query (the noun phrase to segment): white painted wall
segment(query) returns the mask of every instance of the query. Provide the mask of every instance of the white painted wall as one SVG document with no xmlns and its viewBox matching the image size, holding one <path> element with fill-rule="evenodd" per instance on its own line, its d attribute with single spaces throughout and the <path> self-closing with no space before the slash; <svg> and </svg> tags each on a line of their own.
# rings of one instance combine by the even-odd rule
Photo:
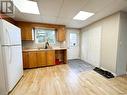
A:
<svg viewBox="0 0 127 95">
<path fill-rule="evenodd" d="M 118 35 L 119 29 L 119 18 L 120 14 L 119 13 L 114 15 L 113 15 L 103 20 L 102 25 L 102 34 L 101 49 L 101 67 L 110 71 L 116 74 L 116 66 L 117 50 Z"/>
<path fill-rule="evenodd" d="M 83 49 L 88 47 L 86 47 L 87 45 L 87 43 L 84 43 L 84 40 L 87 40 L 87 38 L 85 38 L 85 34 L 87 34 L 84 32 L 91 30 L 95 31 L 94 29 L 98 28 L 96 27 L 100 27 L 102 28 L 101 31 L 101 45 L 100 54 L 101 52 L 100 61 L 100 67 L 105 69 L 113 73 L 116 73 L 116 66 L 117 50 L 118 35 L 119 29 L 119 19 L 120 15 L 121 14 L 117 13 L 113 15 L 103 19 L 86 27 L 81 30 L 82 31 L 82 35 L 83 37 L 81 38 L 82 42 L 81 40 L 81 45 L 83 45 L 81 49 L 81 58 L 86 61 L 85 56 L 87 55 L 83 52 L 87 52 Z M 96 41 L 98 41 L 97 39 L 94 43 L 98 43 Z M 92 64 L 94 64 L 93 62 Z"/>
<path fill-rule="evenodd" d="M 101 45 L 100 54 L 101 52 L 100 59 L 100 67 L 109 71 L 115 74 L 115 75 L 119 75 L 126 74 L 127 68 L 127 13 L 123 12 L 119 12 L 113 15 L 103 19 L 86 27 L 81 30 L 82 31 L 81 42 L 81 59 L 82 59 L 90 63 L 90 62 L 95 65 L 93 61 L 87 60 L 89 59 L 94 60 L 94 57 L 91 57 L 92 55 L 95 56 L 94 54 L 91 54 L 96 51 L 92 51 L 91 47 L 89 47 L 88 43 L 95 44 L 97 40 L 98 41 L 94 34 L 93 35 L 90 33 L 92 30 L 96 33 L 94 29 L 95 29 L 99 26 L 101 26 L 102 27 L 101 32 Z M 93 36 L 96 38 L 96 39 L 91 39 L 95 41 L 95 42 L 89 41 L 89 36 L 92 35 L 91 37 L 93 38 Z M 90 56 L 88 56 L 90 51 L 88 50 L 91 50 L 91 52 Z M 91 45 L 93 48 L 95 47 Z"/>
<path fill-rule="evenodd" d="M 66 40 L 68 49 L 67 55 L 68 59 L 80 59 L 80 53 L 79 55 L 80 50 L 79 46 L 80 48 L 80 39 L 79 41 L 80 35 L 80 30 L 78 29 L 67 29 L 67 31 L 66 36 L 67 34 L 66 38 L 67 36 Z M 70 33 L 72 32 L 77 33 L 78 37 L 78 41 L 77 39 L 78 44 L 74 47 L 70 47 Z"/>
<path fill-rule="evenodd" d="M 117 66 L 116 71 L 117 75 L 125 74 L 127 69 L 126 70 L 127 66 L 127 13 L 121 12 L 120 17 L 120 21 L 119 36 L 118 45 L 117 60 L 117 65 L 116 68 Z"/>
<path fill-rule="evenodd" d="M 81 36 L 82 40 L 81 49 L 82 50 L 81 55 L 81 59 L 93 65 L 94 66 L 99 67 L 100 65 L 100 57 L 101 43 L 101 26 L 97 26 L 99 27 L 96 27 L 92 29 L 86 30 L 86 31 L 82 33 L 82 38 Z"/>
</svg>

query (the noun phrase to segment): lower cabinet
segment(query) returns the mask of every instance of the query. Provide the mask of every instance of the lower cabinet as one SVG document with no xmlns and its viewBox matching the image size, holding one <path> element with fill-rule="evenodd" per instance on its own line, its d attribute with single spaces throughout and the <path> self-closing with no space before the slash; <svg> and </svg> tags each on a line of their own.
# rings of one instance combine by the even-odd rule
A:
<svg viewBox="0 0 127 95">
<path fill-rule="evenodd" d="M 38 53 L 34 52 L 29 52 L 29 58 L 28 56 L 29 64 L 29 68 L 33 68 L 37 67 L 37 59 L 36 54 Z"/>
<path fill-rule="evenodd" d="M 55 65 L 55 51 L 53 50 L 48 50 L 46 51 L 33 51 L 23 52 L 23 67 L 24 69 L 28 68 L 32 68 L 46 66 Z"/>
<path fill-rule="evenodd" d="M 23 67 L 24 69 L 29 68 L 29 64 L 28 53 L 27 52 L 23 52 Z"/>
<path fill-rule="evenodd" d="M 46 66 L 46 51 L 38 51 L 37 54 L 37 66 L 39 67 Z"/>
<path fill-rule="evenodd" d="M 46 55 L 47 57 L 47 66 L 54 65 L 55 65 L 55 51 L 53 50 L 48 50 Z"/>
</svg>

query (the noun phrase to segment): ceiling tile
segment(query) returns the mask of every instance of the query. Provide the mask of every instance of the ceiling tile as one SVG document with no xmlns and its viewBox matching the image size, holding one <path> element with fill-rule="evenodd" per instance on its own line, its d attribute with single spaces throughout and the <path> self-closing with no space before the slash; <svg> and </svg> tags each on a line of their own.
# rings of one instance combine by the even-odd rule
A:
<svg viewBox="0 0 127 95">
<path fill-rule="evenodd" d="M 41 20 L 41 15 L 30 14 L 18 12 L 20 11 L 16 8 L 15 10 L 15 14 L 11 17 L 14 18 L 14 19 L 19 21 L 23 21 L 36 22 L 40 22 Z"/>
<path fill-rule="evenodd" d="M 23 21 L 38 22 L 45 23 L 62 24 L 66 25 L 68 27 L 77 28 L 81 28 L 85 26 L 103 18 L 121 10 L 123 11 L 127 11 L 127 0 L 37 0 L 39 7 L 40 13 L 42 14 L 38 15 L 26 14 L 19 12 L 16 8 L 15 15 L 12 17 L 16 20 Z M 80 10 L 92 12 L 95 12 L 95 15 L 88 19 L 84 21 L 81 21 L 73 20 L 73 18 Z"/>
<path fill-rule="evenodd" d="M 58 14 L 60 10 L 61 6 L 63 2 L 63 0 L 38 0 L 38 4 L 39 8 L 41 14 L 47 16 L 56 16 L 54 17 L 58 16 Z"/>
<path fill-rule="evenodd" d="M 50 23 L 54 24 L 56 21 L 57 17 L 46 16 L 42 16 L 42 22 L 46 23 Z"/>
<path fill-rule="evenodd" d="M 65 24 L 65 25 L 69 23 L 70 23 L 71 19 L 72 18 L 65 18 L 59 17 L 58 19 L 57 17 L 56 23 L 59 24 Z"/>
<path fill-rule="evenodd" d="M 73 18 L 81 9 L 87 2 L 89 0 L 64 0 L 63 5 L 60 12 L 59 17 L 61 17 L 64 18 L 62 17 L 67 18 Z"/>
<path fill-rule="evenodd" d="M 109 4 L 113 1 L 115 0 L 89 0 L 86 5 L 82 8 L 82 11 L 84 11 L 96 13 L 97 12 L 106 6 L 107 7 L 108 7 L 108 3 Z"/>
</svg>

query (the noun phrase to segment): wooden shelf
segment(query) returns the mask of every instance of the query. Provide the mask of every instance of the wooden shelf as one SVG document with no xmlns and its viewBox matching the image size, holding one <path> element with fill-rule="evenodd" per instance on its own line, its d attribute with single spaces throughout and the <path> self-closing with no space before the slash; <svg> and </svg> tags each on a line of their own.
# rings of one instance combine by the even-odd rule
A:
<svg viewBox="0 0 127 95">
<path fill-rule="evenodd" d="M 65 64 L 67 63 L 67 50 L 56 50 L 55 53 L 55 59 L 58 59 L 61 63 L 62 61 L 64 65 Z"/>
</svg>

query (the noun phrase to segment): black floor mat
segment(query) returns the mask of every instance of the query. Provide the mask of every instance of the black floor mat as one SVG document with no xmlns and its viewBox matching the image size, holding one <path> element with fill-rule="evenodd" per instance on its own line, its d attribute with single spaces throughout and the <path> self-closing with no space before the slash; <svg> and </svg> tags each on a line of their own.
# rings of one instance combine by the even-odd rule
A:
<svg viewBox="0 0 127 95">
<path fill-rule="evenodd" d="M 114 78 L 114 75 L 111 73 L 107 71 L 101 69 L 97 67 L 96 66 L 93 70 L 105 77 L 108 78 Z"/>
</svg>

